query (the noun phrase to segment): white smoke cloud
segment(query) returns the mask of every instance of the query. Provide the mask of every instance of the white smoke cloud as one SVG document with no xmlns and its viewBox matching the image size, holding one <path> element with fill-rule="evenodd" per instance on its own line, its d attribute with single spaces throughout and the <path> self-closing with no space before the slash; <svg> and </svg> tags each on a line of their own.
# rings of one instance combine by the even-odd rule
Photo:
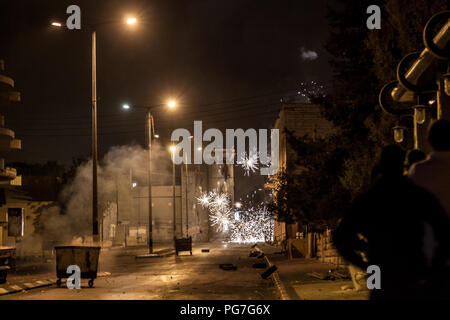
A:
<svg viewBox="0 0 450 320">
<path fill-rule="evenodd" d="M 92 230 L 92 159 L 78 167 L 75 176 L 71 182 L 64 187 L 59 196 L 59 202 L 42 208 L 39 219 L 40 233 L 33 236 L 39 236 L 44 240 L 55 240 L 61 243 L 71 243 L 74 238 L 91 235 Z M 133 177 L 141 185 L 147 184 L 147 169 L 148 155 L 147 151 L 139 146 L 120 146 L 112 147 L 99 163 L 98 168 L 98 193 L 99 215 L 109 208 L 110 204 L 116 200 L 116 179 L 118 175 L 129 174 L 131 168 L 133 173 Z M 166 176 L 170 178 L 170 166 L 169 157 L 164 157 L 164 154 L 169 152 L 155 143 L 152 149 L 152 171 L 160 181 L 160 176 Z"/>
<path fill-rule="evenodd" d="M 303 61 L 312 61 L 318 58 L 318 56 L 317 52 L 310 50 L 305 50 L 305 48 L 303 47 L 300 49 L 301 53 L 301 57 Z"/>
</svg>

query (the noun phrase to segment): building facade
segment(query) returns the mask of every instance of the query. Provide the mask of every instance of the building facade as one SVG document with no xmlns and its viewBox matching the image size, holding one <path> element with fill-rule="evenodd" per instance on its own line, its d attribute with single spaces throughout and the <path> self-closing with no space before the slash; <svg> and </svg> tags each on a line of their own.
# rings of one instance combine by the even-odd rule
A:
<svg viewBox="0 0 450 320">
<path fill-rule="evenodd" d="M 296 152 L 290 146 L 287 137 L 286 131 L 292 132 L 295 137 L 302 137 L 307 136 L 313 139 L 322 138 L 333 133 L 333 127 L 331 123 L 323 117 L 321 110 L 321 106 L 316 104 L 302 103 L 292 103 L 288 104 L 283 104 L 279 114 L 274 125 L 274 129 L 279 129 L 279 165 L 278 172 L 282 172 L 288 169 L 289 166 L 293 165 L 293 160 L 296 156 Z M 299 227 L 297 223 L 291 224 L 287 224 L 283 222 L 275 221 L 274 226 L 274 241 L 279 242 L 291 238 L 295 239 L 299 231 Z M 288 170 L 293 174 L 299 173 L 302 169 L 301 167 L 295 167 Z M 273 185 L 269 182 L 265 187 L 273 190 Z"/>
<path fill-rule="evenodd" d="M 7 208 L 7 193 L 9 189 L 14 188 L 21 185 L 21 177 L 17 175 L 17 169 L 5 166 L 5 160 L 3 157 L 6 152 L 13 150 L 21 150 L 21 140 L 15 138 L 15 134 L 13 130 L 5 127 L 5 117 L 0 114 L 0 210 L 0 246 L 4 246 L 14 244 L 7 238 L 10 236 L 15 236 L 23 233 L 23 222 L 25 218 L 23 208 Z M 0 107 L 12 104 L 20 101 L 20 93 L 14 90 L 14 80 L 4 74 L 5 68 L 4 60 L 0 60 Z M 13 221 L 18 223 L 13 227 Z"/>
</svg>

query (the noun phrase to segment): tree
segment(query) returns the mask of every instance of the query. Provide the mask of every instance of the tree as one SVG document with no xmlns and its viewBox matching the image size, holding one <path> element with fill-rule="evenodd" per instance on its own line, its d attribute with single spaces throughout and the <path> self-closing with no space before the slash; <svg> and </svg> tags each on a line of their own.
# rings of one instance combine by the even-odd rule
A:
<svg viewBox="0 0 450 320">
<path fill-rule="evenodd" d="M 336 133 L 330 137 L 313 141 L 307 137 L 294 138 L 291 133 L 288 139 L 289 147 L 296 152 L 294 167 L 302 167 L 301 172 L 297 173 L 289 165 L 287 170 L 272 178 L 274 189 L 274 197 L 269 206 L 280 221 L 320 224 L 333 224 L 346 210 L 351 201 L 369 186 L 371 173 L 379 152 L 383 146 L 393 143 L 392 128 L 396 120 L 393 116 L 384 114 L 378 105 L 378 95 L 381 87 L 396 77 L 395 73 L 398 62 L 408 52 L 420 50 L 424 47 L 421 38 L 424 25 L 429 18 L 446 7 L 445 0 L 418 0 L 412 1 L 396 0 L 372 2 L 368 1 L 337 0 L 328 9 L 328 18 L 331 30 L 329 38 L 325 46 L 331 56 L 330 63 L 333 72 L 332 91 L 326 96 L 316 96 L 310 97 L 311 102 L 322 106 L 324 116 L 335 125 Z M 375 3 L 381 7 L 382 19 L 380 30 L 370 30 L 366 29 L 367 7 Z"/>
<path fill-rule="evenodd" d="M 297 222 L 302 225 L 308 225 L 312 228 L 319 229 L 327 225 L 334 225 L 346 209 L 349 203 L 350 194 L 343 186 L 339 178 L 339 173 L 342 169 L 343 160 L 346 152 L 339 148 L 333 138 L 312 140 L 309 136 L 295 137 L 292 132 L 287 131 L 287 141 L 290 147 L 295 150 L 296 156 L 290 159 L 287 165 L 287 169 L 272 178 L 274 189 L 274 196 L 268 208 L 276 215 L 277 219 L 288 223 Z"/>
</svg>

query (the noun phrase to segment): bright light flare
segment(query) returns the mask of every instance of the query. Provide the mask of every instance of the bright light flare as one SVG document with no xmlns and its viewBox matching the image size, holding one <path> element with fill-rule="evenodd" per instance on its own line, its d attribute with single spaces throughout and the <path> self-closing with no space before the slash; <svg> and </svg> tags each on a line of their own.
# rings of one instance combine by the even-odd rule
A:
<svg viewBox="0 0 450 320">
<path fill-rule="evenodd" d="M 128 110 L 130 109 L 130 105 L 126 104 L 125 103 L 122 107 L 123 109 Z"/>
<path fill-rule="evenodd" d="M 51 25 L 55 27 L 62 27 L 62 23 L 58 22 L 54 21 L 56 22 L 52 22 Z"/>
<path fill-rule="evenodd" d="M 133 17 L 131 17 L 127 19 L 126 22 L 128 25 L 132 25 L 137 23 L 137 19 Z"/>
<path fill-rule="evenodd" d="M 168 107 L 171 108 L 177 107 L 176 106 L 176 102 L 174 100 L 170 100 L 168 103 Z"/>
</svg>

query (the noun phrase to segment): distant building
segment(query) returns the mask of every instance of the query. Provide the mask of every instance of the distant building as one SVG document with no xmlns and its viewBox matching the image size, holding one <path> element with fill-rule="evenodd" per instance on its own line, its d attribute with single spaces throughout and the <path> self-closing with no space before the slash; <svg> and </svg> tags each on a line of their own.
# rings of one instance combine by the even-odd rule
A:
<svg viewBox="0 0 450 320">
<path fill-rule="evenodd" d="M 4 158 L 0 156 L 0 207 L 2 210 L 0 210 L 0 246 L 7 244 L 9 235 L 23 234 L 24 218 L 23 208 L 3 210 L 5 205 L 7 205 L 7 200 L 6 191 L 17 186 L 21 186 L 21 176 L 18 176 L 16 168 L 6 167 Z M 14 90 L 14 80 L 3 74 L 5 67 L 4 61 L 0 59 L 0 106 L 4 106 L 16 102 L 20 102 L 20 93 Z M 15 138 L 14 131 L 5 127 L 5 119 L 3 115 L 0 115 L 0 151 L 1 155 L 11 150 L 21 150 L 21 140 Z M 15 226 L 12 225 L 14 222 Z"/>
<path fill-rule="evenodd" d="M 208 210 L 199 205 L 197 200 L 202 194 L 215 190 L 228 194 L 231 204 L 234 204 L 234 172 L 232 164 L 187 164 L 176 165 L 175 194 L 176 232 L 176 238 L 192 236 L 193 241 L 203 242 L 215 239 L 221 239 L 224 235 L 215 231 L 210 225 L 209 214 Z M 148 211 L 149 207 L 148 196 L 147 174 L 145 170 L 139 170 L 132 169 L 129 174 L 123 174 L 116 177 L 116 197 L 103 211 L 102 223 L 103 239 L 117 245 L 144 245 L 148 243 Z M 173 241 L 173 187 L 171 183 L 171 171 L 159 164 L 164 169 L 152 171 L 152 192 L 153 242 L 159 242 Z M 225 154 L 226 150 L 220 150 Z"/>
<path fill-rule="evenodd" d="M 214 190 L 218 192 L 222 192 L 227 194 L 230 200 L 232 206 L 234 202 L 234 166 L 231 164 L 214 164 L 210 165 L 204 164 L 193 165 L 187 165 L 187 176 L 186 173 L 186 166 L 183 164 L 183 172 L 181 182 L 182 192 L 183 231 L 186 235 L 186 217 L 188 217 L 188 233 L 197 241 L 208 241 L 221 238 L 225 235 L 217 231 L 210 226 L 209 211 L 201 206 L 197 200 L 203 193 L 207 193 Z M 223 152 L 225 160 L 226 148 L 219 151 Z"/>
<path fill-rule="evenodd" d="M 279 172 L 288 169 L 288 166 L 293 165 L 293 160 L 297 153 L 291 148 L 287 140 L 286 130 L 291 131 L 295 137 L 300 137 L 307 136 L 313 139 L 324 137 L 332 133 L 333 129 L 332 124 L 323 117 L 321 113 L 321 106 L 316 104 L 299 103 L 283 104 L 282 108 L 274 124 L 274 129 L 279 129 Z M 274 225 L 274 241 L 281 241 L 287 238 L 295 238 L 298 231 L 298 227 L 297 223 L 287 225 L 283 222 L 276 221 Z M 294 168 L 289 168 L 288 172 L 298 173 L 302 167 L 296 167 Z M 267 189 L 272 189 L 273 187 L 269 182 L 266 186 Z"/>
</svg>

